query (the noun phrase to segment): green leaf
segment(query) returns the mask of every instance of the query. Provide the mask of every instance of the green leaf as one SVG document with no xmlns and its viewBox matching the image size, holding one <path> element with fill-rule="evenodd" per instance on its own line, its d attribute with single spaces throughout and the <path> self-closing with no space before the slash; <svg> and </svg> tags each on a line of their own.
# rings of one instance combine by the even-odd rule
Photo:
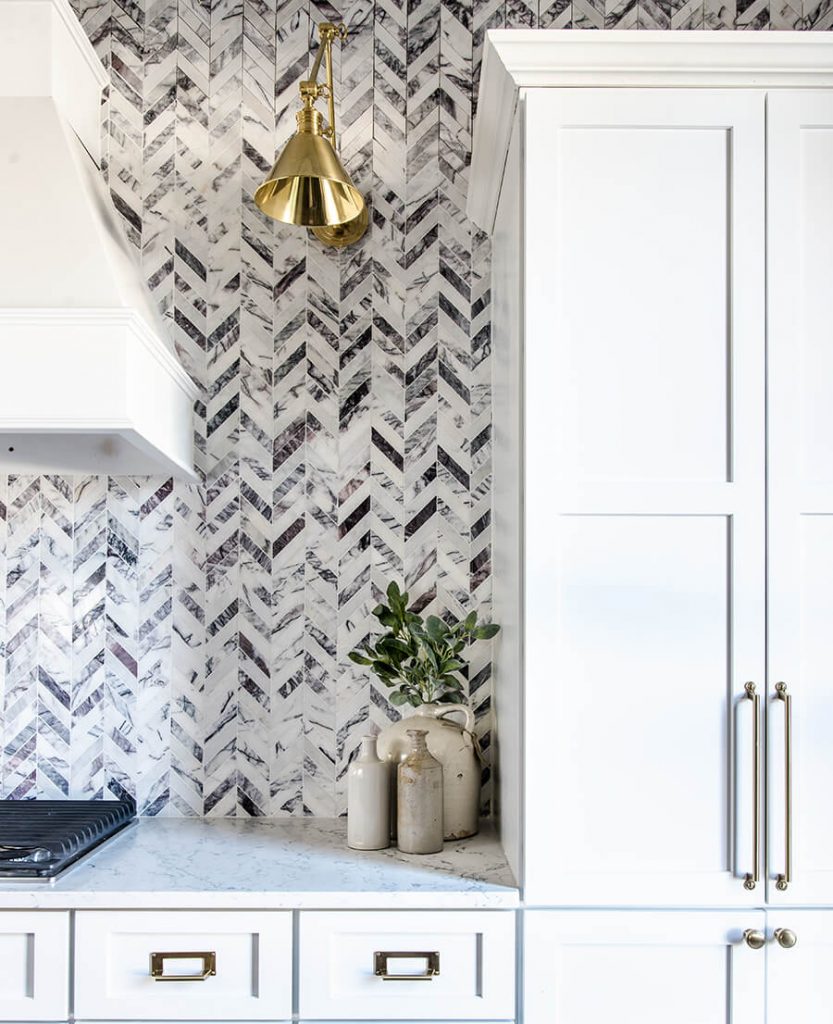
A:
<svg viewBox="0 0 833 1024">
<path fill-rule="evenodd" d="M 436 675 L 441 674 L 440 669 L 440 665 L 435 648 L 426 645 L 425 649 L 425 653 L 428 661 Z"/>
<path fill-rule="evenodd" d="M 439 697 L 439 703 L 462 703 L 460 694 L 455 692 L 448 692 Z"/>
<path fill-rule="evenodd" d="M 435 641 L 440 641 L 446 634 L 448 630 L 444 623 L 436 616 L 429 616 L 425 623 L 427 633 L 430 638 Z"/>
<path fill-rule="evenodd" d="M 394 706 L 400 706 L 408 702 L 408 697 L 401 690 L 397 690 L 390 694 L 389 699 Z"/>
<path fill-rule="evenodd" d="M 463 626 L 467 632 L 471 632 L 477 625 L 477 612 L 473 610 L 466 617 L 463 622 Z"/>
<path fill-rule="evenodd" d="M 477 639 L 490 639 L 498 633 L 500 628 L 498 624 L 489 624 L 478 627 L 474 634 Z"/>
<path fill-rule="evenodd" d="M 385 605 L 379 604 L 373 609 L 372 613 L 375 617 L 379 618 L 388 611 L 387 607 Z"/>
<path fill-rule="evenodd" d="M 369 666 L 373 664 L 372 660 L 368 658 L 356 651 L 353 651 L 348 654 L 349 659 L 358 665 Z"/>
<path fill-rule="evenodd" d="M 451 660 L 449 661 L 444 661 L 442 668 L 444 674 L 451 672 L 458 671 L 465 668 L 465 663 L 458 660 Z"/>
<path fill-rule="evenodd" d="M 394 651 L 406 656 L 412 652 L 407 644 L 396 637 L 390 636 L 384 636 L 378 641 L 377 648 L 381 648 L 387 651 Z"/>
<path fill-rule="evenodd" d="M 420 619 L 420 623 L 410 622 L 407 625 L 408 633 L 419 642 L 423 641 L 428 637 Z"/>
<path fill-rule="evenodd" d="M 410 704 L 414 707 L 419 707 L 423 702 L 423 697 L 417 694 L 410 694 L 407 699 Z"/>
<path fill-rule="evenodd" d="M 401 595 L 399 587 L 395 581 L 391 581 L 388 586 L 386 592 L 388 599 L 392 606 L 398 605 L 401 600 Z"/>
<path fill-rule="evenodd" d="M 461 690 L 463 686 L 462 682 L 455 677 L 445 676 L 441 680 L 446 687 L 455 690 Z"/>
</svg>

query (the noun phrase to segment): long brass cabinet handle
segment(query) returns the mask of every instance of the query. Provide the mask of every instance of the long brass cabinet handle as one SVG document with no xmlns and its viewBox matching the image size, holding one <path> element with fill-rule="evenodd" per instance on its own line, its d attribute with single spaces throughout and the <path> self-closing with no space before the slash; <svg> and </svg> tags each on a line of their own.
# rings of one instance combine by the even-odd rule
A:
<svg viewBox="0 0 833 1024">
<path fill-rule="evenodd" d="M 785 863 L 783 873 L 777 874 L 776 887 L 779 891 L 785 891 L 792 880 L 792 827 L 793 823 L 792 800 L 792 697 L 788 692 L 786 683 L 780 681 L 775 687 L 777 699 L 784 703 L 784 737 L 785 759 Z"/>
<path fill-rule="evenodd" d="M 374 955 L 374 975 L 386 981 L 431 981 L 440 974 L 440 955 L 438 951 L 424 952 L 377 951 Z M 388 963 L 390 959 L 424 959 L 426 963 L 426 971 L 421 974 L 398 974 L 389 972 Z"/>
<path fill-rule="evenodd" d="M 746 698 L 752 702 L 753 708 L 753 840 L 752 858 L 753 870 L 745 875 L 744 882 L 744 888 L 748 890 L 754 890 L 760 877 L 760 818 L 761 796 L 761 755 L 760 732 L 760 697 L 754 682 L 746 682 L 745 687 Z"/>
<path fill-rule="evenodd" d="M 212 951 L 188 952 L 174 951 L 154 952 L 150 954 L 150 974 L 154 981 L 166 982 L 197 981 L 204 981 L 211 977 L 216 975 L 216 953 Z M 165 960 L 183 960 L 186 959 L 196 959 L 202 961 L 202 972 L 195 974 L 168 974 L 164 973 Z"/>
</svg>

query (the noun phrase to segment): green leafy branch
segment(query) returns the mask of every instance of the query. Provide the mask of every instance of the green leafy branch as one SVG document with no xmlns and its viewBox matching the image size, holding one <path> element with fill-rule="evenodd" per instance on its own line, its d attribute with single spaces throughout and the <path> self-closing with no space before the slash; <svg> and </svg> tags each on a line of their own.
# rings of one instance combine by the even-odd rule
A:
<svg viewBox="0 0 833 1024">
<path fill-rule="evenodd" d="M 465 649 L 477 640 L 489 640 L 497 634 L 500 627 L 493 623 L 478 623 L 476 611 L 472 611 L 465 619 L 448 623 L 436 616 L 422 617 L 408 608 L 409 594 L 401 592 L 395 581 L 387 587 L 387 604 L 379 604 L 372 613 L 387 631 L 373 642 L 368 641 L 348 655 L 354 663 L 370 668 L 387 687 L 394 688 L 390 696 L 391 703 L 397 705 L 439 702 L 460 702 L 465 681 L 460 674 L 467 666 L 461 656 Z"/>
</svg>

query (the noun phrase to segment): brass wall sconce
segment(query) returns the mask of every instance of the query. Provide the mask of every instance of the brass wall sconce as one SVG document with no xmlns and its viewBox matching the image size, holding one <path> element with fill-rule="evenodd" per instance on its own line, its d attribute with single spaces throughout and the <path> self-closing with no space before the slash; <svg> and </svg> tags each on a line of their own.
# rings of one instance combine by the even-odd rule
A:
<svg viewBox="0 0 833 1024">
<path fill-rule="evenodd" d="M 332 46 L 334 39 L 344 40 L 348 32 L 343 24 L 321 23 L 319 27 L 319 47 L 309 78 L 300 83 L 302 107 L 296 114 L 297 130 L 278 157 L 268 177 L 255 193 L 255 203 L 267 215 L 284 223 L 306 227 L 325 245 L 340 248 L 358 241 L 364 234 L 368 225 L 368 212 L 365 202 L 341 164 L 336 151 L 335 108 L 333 89 Z M 329 123 L 325 125 L 322 115 L 313 105 L 321 97 L 327 98 Z M 323 58 L 327 83 L 319 85 L 317 79 Z"/>
</svg>

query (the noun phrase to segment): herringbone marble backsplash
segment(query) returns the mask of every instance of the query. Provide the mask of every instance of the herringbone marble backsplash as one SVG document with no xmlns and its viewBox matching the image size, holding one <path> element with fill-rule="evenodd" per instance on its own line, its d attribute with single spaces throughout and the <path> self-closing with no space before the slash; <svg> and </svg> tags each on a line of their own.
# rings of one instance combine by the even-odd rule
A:
<svg viewBox="0 0 833 1024">
<path fill-rule="evenodd" d="M 381 688 L 345 659 L 370 626 L 369 612 L 389 578 L 399 579 L 431 610 L 459 614 L 490 605 L 490 438 L 488 244 L 464 217 L 474 91 L 485 29 L 506 26 L 569 28 L 829 28 L 832 0 L 817 3 L 626 0 L 622 3 L 471 0 L 353 0 L 340 8 L 291 0 L 76 1 L 76 9 L 112 80 L 103 112 L 106 176 L 136 252 L 188 370 L 203 389 L 195 418 L 201 488 L 159 478 L 0 477 L 0 679 L 0 796 L 19 798 L 134 794 L 143 814 L 338 814 L 345 810 L 344 772 L 363 732 L 396 716 Z M 342 155 L 372 209 L 372 226 L 361 245 L 338 254 L 260 216 L 249 198 L 293 127 L 297 82 L 305 75 L 313 26 L 321 20 L 345 20 L 351 32 L 337 65 Z M 469 688 L 489 757 L 491 676 L 487 644 L 471 664 Z"/>
</svg>

